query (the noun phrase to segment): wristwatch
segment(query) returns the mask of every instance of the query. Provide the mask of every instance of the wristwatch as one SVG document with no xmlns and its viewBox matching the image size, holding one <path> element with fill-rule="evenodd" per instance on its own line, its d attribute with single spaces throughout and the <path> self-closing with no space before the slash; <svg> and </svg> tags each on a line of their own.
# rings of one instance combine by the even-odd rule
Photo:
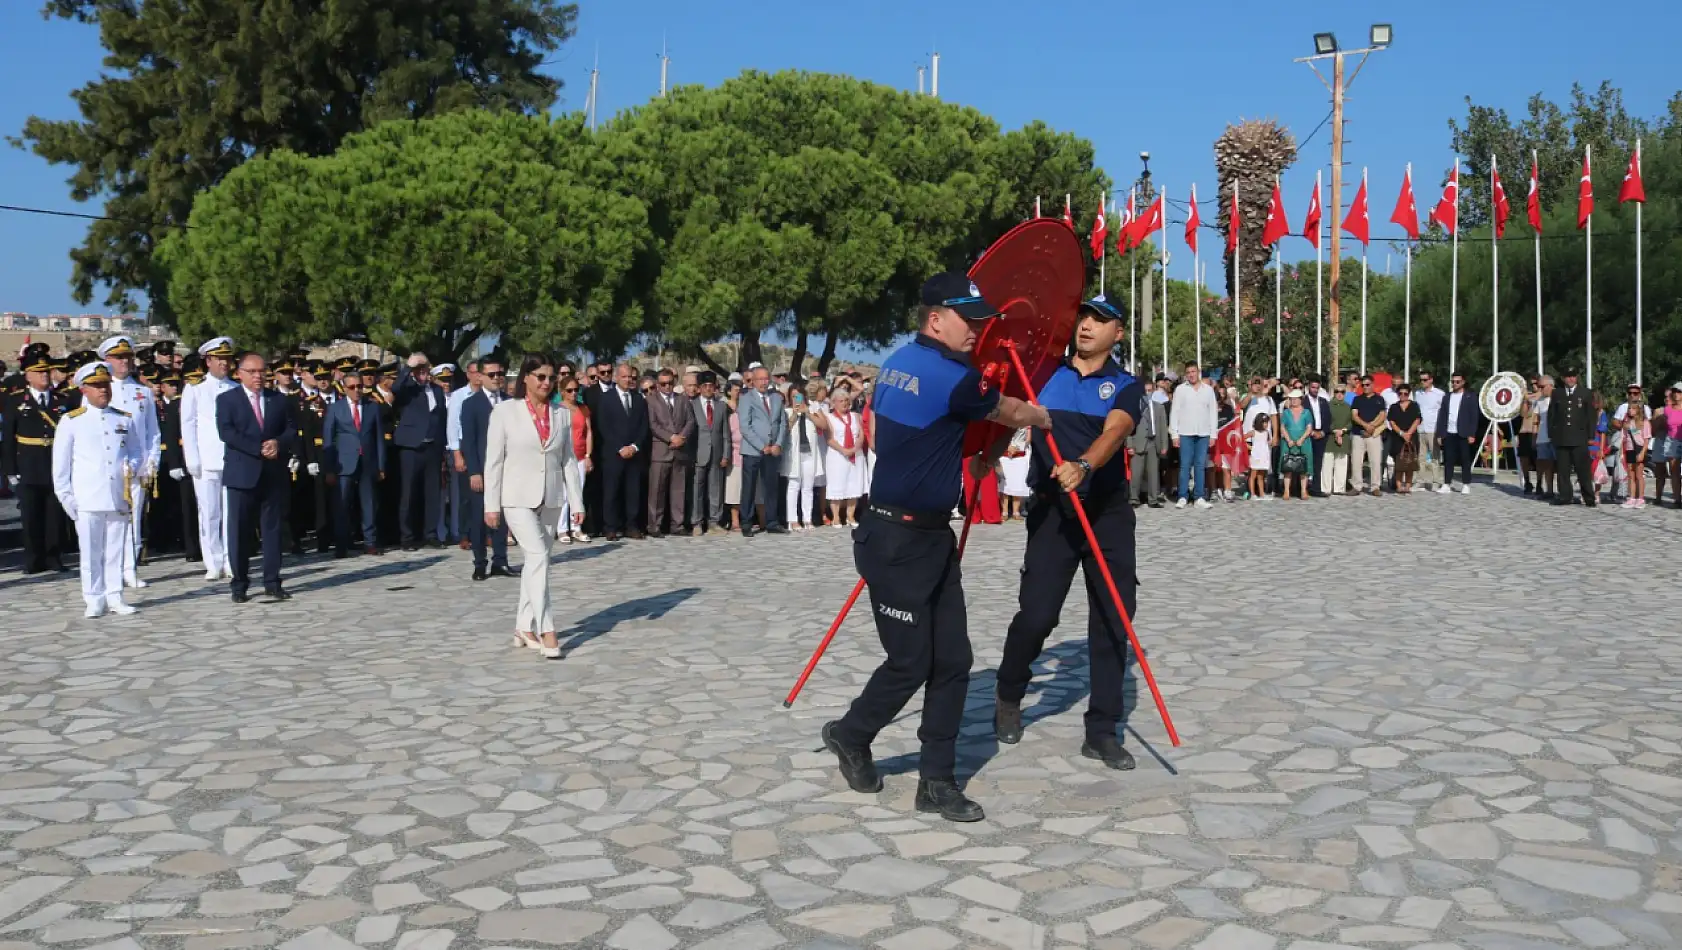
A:
<svg viewBox="0 0 1682 950">
<path fill-rule="evenodd" d="M 1073 463 L 1082 468 L 1086 476 L 1091 476 L 1093 468 L 1090 462 L 1083 458 L 1075 458 Z"/>
</svg>

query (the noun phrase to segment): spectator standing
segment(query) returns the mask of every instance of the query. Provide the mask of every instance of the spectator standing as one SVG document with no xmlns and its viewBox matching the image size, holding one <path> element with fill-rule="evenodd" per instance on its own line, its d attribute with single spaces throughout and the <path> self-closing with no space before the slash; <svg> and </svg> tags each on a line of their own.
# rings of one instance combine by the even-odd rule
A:
<svg viewBox="0 0 1682 950">
<path fill-rule="evenodd" d="M 697 428 L 691 401 L 675 391 L 675 375 L 671 369 L 661 369 L 656 376 L 656 385 L 648 399 L 649 426 L 652 434 L 647 517 L 649 536 L 659 538 L 668 532 L 675 534 L 687 532 L 690 526 L 684 522 L 687 492 L 692 468 L 693 444 Z"/>
<path fill-rule="evenodd" d="M 1536 469 L 1536 437 L 1537 423 L 1535 405 L 1537 397 L 1538 377 L 1532 374 L 1527 381 L 1527 391 L 1520 408 L 1520 423 L 1517 436 L 1516 457 L 1523 485 L 1523 494 L 1527 496 L 1535 493 L 1532 476 Z"/>
<path fill-rule="evenodd" d="M 1210 441 L 1218 427 L 1218 410 L 1216 393 L 1211 385 L 1202 379 L 1199 366 L 1194 362 L 1185 364 L 1186 380 L 1173 394 L 1170 412 L 1169 427 L 1173 444 L 1179 451 L 1180 471 L 1178 483 L 1179 495 L 1175 508 L 1184 509 L 1190 500 L 1194 500 L 1197 507 L 1205 510 L 1211 506 L 1205 499 L 1204 476 Z"/>
<path fill-rule="evenodd" d="M 1451 389 L 1445 398 L 1439 413 L 1436 431 L 1443 448 L 1442 455 L 1444 472 L 1442 485 L 1436 490 L 1440 493 L 1449 493 L 1452 489 L 1455 465 L 1460 466 L 1462 474 L 1461 494 L 1469 494 L 1471 469 L 1476 450 L 1480 414 L 1475 396 L 1466 389 L 1464 373 L 1455 372 L 1451 377 Z"/>
<path fill-rule="evenodd" d="M 1315 469 L 1311 440 L 1316 429 L 1312 411 L 1304 405 L 1305 393 L 1300 389 L 1290 389 L 1286 395 L 1286 404 L 1280 422 L 1280 448 L 1281 497 L 1289 499 L 1294 484 L 1298 491 L 1298 500 L 1307 500 Z"/>
<path fill-rule="evenodd" d="M 1552 441 L 1551 428 L 1551 415 L 1554 384 L 1551 375 L 1543 375 L 1538 378 L 1537 398 L 1534 403 L 1537 429 L 1535 443 L 1538 489 L 1541 499 L 1552 501 L 1557 497 L 1556 473 L 1557 465 L 1557 451 Z"/>
<path fill-rule="evenodd" d="M 602 496 L 604 537 L 611 542 L 623 536 L 639 541 L 645 537 L 637 522 L 645 503 L 643 462 L 650 437 L 649 411 L 644 396 L 637 389 L 636 370 L 628 363 L 621 363 L 614 369 L 614 390 L 598 397 L 592 414 L 602 458 Z M 586 498 L 586 512 L 590 503 Z"/>
<path fill-rule="evenodd" d="M 393 440 L 397 450 L 400 479 L 398 526 L 403 550 L 415 551 L 424 543 L 432 547 L 442 547 L 442 541 L 436 534 L 441 502 L 440 486 L 444 446 L 446 442 L 447 405 L 443 390 L 431 380 L 429 359 L 422 352 L 410 356 L 399 373 L 393 396 L 397 419 Z"/>
<path fill-rule="evenodd" d="M 1322 379 L 1317 375 L 1309 379 L 1304 403 L 1312 415 L 1312 430 L 1310 440 L 1312 463 L 1308 483 L 1310 496 L 1325 497 L 1326 491 L 1319 486 L 1323 476 L 1326 445 L 1328 441 L 1331 405 L 1322 387 Z"/>
<path fill-rule="evenodd" d="M 827 424 L 827 455 L 823 467 L 832 524 L 839 527 L 857 523 L 857 501 L 866 489 L 865 429 L 862 416 L 855 411 L 852 390 L 840 385 L 830 394 L 830 403 L 825 413 Z"/>
<path fill-rule="evenodd" d="M 742 443 L 738 408 L 743 387 L 738 378 L 729 382 L 726 399 L 729 410 L 727 422 L 729 428 L 731 464 L 725 478 L 724 497 L 725 504 L 730 508 L 731 518 L 730 530 L 740 531 L 742 527 L 741 519 L 742 463 Z"/>
<path fill-rule="evenodd" d="M 777 500 L 774 496 L 781 451 L 787 432 L 782 396 L 770 389 L 770 374 L 763 365 L 750 368 L 752 388 L 741 395 L 738 409 L 742 439 L 742 536 L 747 539 L 754 535 L 753 516 L 757 510 L 763 530 L 775 534 L 786 534 L 788 530 L 777 521 Z"/>
<path fill-rule="evenodd" d="M 1259 413 L 1254 416 L 1252 426 L 1248 433 L 1249 445 L 1249 492 L 1251 497 L 1260 500 L 1267 499 L 1265 481 L 1271 466 L 1273 437 L 1272 420 L 1267 413 Z"/>
<path fill-rule="evenodd" d="M 1029 454 L 1021 444 L 1021 434 L 1027 430 L 1018 430 L 1018 436 L 1013 438 L 998 461 L 998 478 L 1004 510 L 1004 522 L 1022 520 L 1025 508 L 1023 501 L 1032 493 L 1027 483 L 1031 464 Z M 1160 507 L 1160 501 L 1155 501 L 1152 507 Z"/>
<path fill-rule="evenodd" d="M 1400 494 L 1410 494 L 1419 468 L 1420 442 L 1423 438 L 1423 407 L 1414 400 L 1412 390 L 1405 382 L 1396 387 L 1398 399 L 1387 411 L 1387 422 L 1391 437 L 1396 483 L 1395 491 Z"/>
<path fill-rule="evenodd" d="M 1417 456 L 1418 470 L 1410 485 L 1419 484 L 1427 488 L 1442 481 L 1441 447 L 1437 429 L 1437 423 L 1446 393 L 1434 385 L 1434 373 L 1422 370 L 1418 375 L 1419 385 L 1412 395 L 1421 417 L 1417 442 Z"/>
<path fill-rule="evenodd" d="M 1652 432 L 1640 386 L 1632 383 L 1628 392 L 1628 401 L 1617 410 L 1622 415 L 1617 419 L 1624 437 L 1624 460 L 1629 476 L 1629 493 L 1622 507 L 1645 508 L 1645 469 Z"/>
<path fill-rule="evenodd" d="M 1653 454 L 1657 461 L 1658 481 L 1655 494 L 1655 505 L 1662 501 L 1663 484 L 1667 476 L 1673 485 L 1673 503 L 1675 508 L 1682 508 L 1682 382 L 1672 383 L 1666 394 L 1666 402 L 1655 416 L 1653 427 Z"/>
<path fill-rule="evenodd" d="M 1322 477 L 1322 490 L 1329 495 L 1345 494 L 1349 487 L 1349 463 L 1351 455 L 1353 422 L 1353 410 L 1347 398 L 1347 385 L 1339 381 L 1330 400 L 1328 450 L 1330 461 L 1326 472 Z"/>
<path fill-rule="evenodd" d="M 445 451 L 446 469 L 451 487 L 451 523 L 460 539 L 459 544 L 462 549 L 470 549 L 470 538 L 473 528 L 471 520 L 463 526 L 460 509 L 468 506 L 462 497 L 463 483 L 467 478 L 464 453 L 460 450 L 461 428 L 460 407 L 467 398 L 483 391 L 484 380 L 481 373 L 481 361 L 469 361 L 463 364 L 466 385 L 454 388 L 446 397 L 446 438 Z"/>
<path fill-rule="evenodd" d="M 815 483 L 824 472 L 826 464 L 823 432 L 816 415 L 811 412 L 804 392 L 791 385 L 787 413 L 787 441 L 781 454 L 781 472 L 786 481 L 785 515 L 789 527 L 808 531 L 822 523 L 822 517 L 813 508 Z"/>
<path fill-rule="evenodd" d="M 1585 505 L 1594 508 L 1597 504 L 1590 447 L 1595 440 L 1597 416 L 1589 390 L 1579 384 L 1576 367 L 1569 367 L 1562 373 L 1564 386 L 1553 393 L 1549 409 L 1549 436 L 1557 454 L 1558 491 L 1554 503 L 1558 505 L 1573 504 L 1572 479 L 1575 475 Z"/>
<path fill-rule="evenodd" d="M 724 531 L 725 473 L 733 471 L 728 402 L 717 393 L 717 378 L 711 371 L 697 373 L 697 393 L 691 403 L 696 423 L 695 453 L 690 495 L 694 528 L 701 534 Z"/>
<path fill-rule="evenodd" d="M 1162 508 L 1161 483 L 1162 464 L 1171 446 L 1168 419 L 1168 403 L 1152 398 L 1151 391 L 1147 391 L 1143 400 L 1138 423 L 1128 437 L 1126 447 L 1131 454 L 1130 493 L 1134 505 L 1147 504 L 1153 508 Z M 1026 456 L 1021 472 L 1022 497 L 1026 497 Z M 1005 486 L 1005 494 L 1010 495 L 1009 483 L 1001 475 L 1001 484 Z"/>
<path fill-rule="evenodd" d="M 1373 391 L 1372 376 L 1358 376 L 1360 392 L 1351 404 L 1353 426 L 1350 467 L 1351 496 L 1367 492 L 1375 497 L 1379 496 L 1384 464 L 1383 434 L 1387 425 L 1387 408 L 1382 397 Z"/>
<path fill-rule="evenodd" d="M 1252 377 L 1249 382 L 1249 393 L 1239 401 L 1243 412 L 1243 430 L 1248 441 L 1253 430 L 1255 420 L 1258 416 L 1265 415 L 1277 426 L 1279 402 L 1270 394 L 1276 384 L 1276 380 Z M 1262 480 L 1263 490 L 1259 495 L 1253 491 L 1247 493 L 1252 498 L 1265 497 L 1268 493 L 1267 483 L 1270 476 L 1265 474 Z M 1270 446 L 1277 438 L 1276 427 L 1270 438 Z M 1255 485 L 1255 479 L 1251 478 L 1250 483 Z"/>
<path fill-rule="evenodd" d="M 499 525 L 495 530 L 486 525 L 485 476 L 492 414 L 497 405 L 504 401 L 503 388 L 506 372 L 500 358 L 492 358 L 473 365 L 481 385 L 469 390 L 467 398 L 455 401 L 457 458 L 462 462 L 458 475 L 465 480 L 464 504 L 469 546 L 474 562 L 473 581 L 482 581 L 491 576 L 513 576 L 507 561 L 507 525 Z M 563 530 L 571 524 L 563 519 Z"/>
<path fill-rule="evenodd" d="M 562 376 L 560 383 L 560 403 L 571 412 L 571 431 L 574 442 L 574 454 L 582 476 L 590 472 L 593 466 L 595 436 L 590 411 L 580 400 L 585 385 L 573 376 Z M 561 527 L 565 533 L 556 536 L 567 542 L 589 540 L 581 525 L 582 519 L 574 516 L 581 514 L 588 518 L 588 511 L 573 509 L 573 499 L 563 501 Z M 577 501 L 583 503 L 582 490 Z"/>
</svg>

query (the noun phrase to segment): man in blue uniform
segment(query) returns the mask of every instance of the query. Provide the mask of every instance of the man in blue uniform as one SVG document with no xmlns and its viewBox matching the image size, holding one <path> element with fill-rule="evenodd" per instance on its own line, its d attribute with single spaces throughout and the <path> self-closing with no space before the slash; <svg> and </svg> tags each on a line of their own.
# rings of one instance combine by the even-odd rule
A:
<svg viewBox="0 0 1682 950">
<path fill-rule="evenodd" d="M 998 315 L 965 275 L 945 272 L 928 280 L 922 288 L 918 337 L 892 355 L 881 368 L 874 391 L 877 455 L 869 507 L 853 535 L 855 566 L 869 586 L 870 603 L 887 657 L 844 717 L 823 727 L 823 743 L 837 756 L 842 776 L 856 792 L 878 792 L 883 788 L 869 746 L 919 690 L 926 688 L 919 737 L 922 744 L 916 808 L 955 821 L 980 821 L 983 809 L 964 795 L 955 777 L 956 740 L 963 715 L 972 657 L 961 577 L 949 515 L 960 495 L 962 443 L 968 423 L 986 418 L 1012 428 L 1052 424 L 1046 411 L 995 391 L 981 376 L 967 357 L 976 343 L 976 323 Z"/>
<path fill-rule="evenodd" d="M 1014 744 L 1022 737 L 1021 703 L 1032 675 L 1031 667 L 1057 623 L 1077 566 L 1084 568 L 1089 613 L 1088 644 L 1091 690 L 1081 754 L 1119 770 L 1133 769 L 1135 761 L 1116 735 L 1123 716 L 1125 672 L 1129 656 L 1125 632 L 1067 492 L 1078 491 L 1129 617 L 1136 607 L 1135 518 L 1129 500 L 1123 443 L 1133 430 L 1148 394 L 1140 382 L 1120 369 L 1110 355 L 1123 329 L 1122 314 L 1106 301 L 1097 298 L 1081 305 L 1072 357 L 1057 370 L 1038 397 L 1053 419 L 1051 431 L 1065 462 L 1055 466 L 1044 433 L 1033 433 L 1029 485 L 1033 492 L 1027 519 L 1028 539 L 1022 571 L 1018 611 L 1009 628 L 998 673 L 995 727 L 999 742 Z"/>
</svg>

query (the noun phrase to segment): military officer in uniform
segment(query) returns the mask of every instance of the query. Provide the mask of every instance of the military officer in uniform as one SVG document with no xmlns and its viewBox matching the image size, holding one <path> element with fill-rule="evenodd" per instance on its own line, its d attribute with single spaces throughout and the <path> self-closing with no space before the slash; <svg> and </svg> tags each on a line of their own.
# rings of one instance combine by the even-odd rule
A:
<svg viewBox="0 0 1682 950">
<path fill-rule="evenodd" d="M 1120 770 L 1134 769 L 1134 758 L 1121 744 L 1117 731 L 1123 719 L 1125 671 L 1129 656 L 1126 633 L 1094 559 L 1103 556 L 1130 617 L 1136 606 L 1135 520 L 1129 496 L 1123 444 L 1148 405 L 1146 389 L 1113 360 L 1110 353 L 1121 335 L 1123 315 L 1104 299 L 1085 302 L 1079 310 L 1073 356 L 1056 370 L 1037 398 L 1052 417 L 1051 435 L 1065 460 L 1054 465 L 1045 432 L 1033 432 L 1029 484 L 1033 493 L 1027 516 L 1028 537 L 1022 569 L 1018 611 L 1009 628 L 998 673 L 995 731 L 1000 743 L 1015 744 L 1022 736 L 1021 702 L 1046 639 L 1056 627 L 1077 566 L 1083 567 L 1089 612 L 1088 645 L 1091 688 L 1081 755 Z M 1101 551 L 1091 551 L 1068 492 L 1080 495 Z"/>
<path fill-rule="evenodd" d="M 161 445 L 159 468 L 149 534 L 155 551 L 164 545 L 179 545 L 187 561 L 198 561 L 197 514 L 190 481 L 186 474 L 181 431 L 181 396 L 184 386 L 183 376 L 167 369 L 159 379 L 160 395 L 157 405 Z"/>
<path fill-rule="evenodd" d="M 74 378 L 81 391 L 84 404 L 65 414 L 58 427 L 53 448 L 52 472 L 55 493 L 66 513 L 75 519 L 81 548 L 80 577 L 87 618 L 96 618 L 108 611 L 120 615 L 136 612 L 123 598 L 123 575 L 127 558 L 132 488 L 146 460 L 144 447 L 131 415 L 112 406 L 112 378 L 108 363 L 90 363 L 77 371 Z"/>
<path fill-rule="evenodd" d="M 216 425 L 216 398 L 238 385 L 228 376 L 234 351 L 232 338 L 218 337 L 200 345 L 198 352 L 208 372 L 203 380 L 188 387 L 184 394 L 181 418 L 184 458 L 197 500 L 199 542 L 206 569 L 204 580 L 213 581 L 233 575 L 228 553 L 225 513 L 226 496 L 222 483 L 224 464 L 224 447 Z"/>
<path fill-rule="evenodd" d="M 53 490 L 52 457 L 57 428 L 70 403 L 50 387 L 51 361 L 46 343 L 28 346 L 20 360 L 25 383 L 22 389 L 0 400 L 0 418 L 4 418 L 0 438 L 0 473 L 14 490 L 19 500 L 25 556 L 24 572 L 31 575 L 51 569 L 65 571 L 61 554 L 66 518 Z"/>
<path fill-rule="evenodd" d="M 129 587 L 142 588 L 147 583 L 139 578 L 136 570 L 144 545 L 144 510 L 152 479 L 156 477 L 161 445 L 155 406 L 155 396 L 148 387 L 134 376 L 136 352 L 127 336 L 114 336 L 103 341 L 98 348 L 98 358 L 108 366 L 112 381 L 110 387 L 112 407 L 127 413 L 143 450 L 142 464 L 131 480 L 128 510 L 130 519 L 129 550 L 125 557 L 123 580 Z"/>
<path fill-rule="evenodd" d="M 842 719 L 823 726 L 823 742 L 837 757 L 842 776 L 854 791 L 877 792 L 882 788 L 869 745 L 919 690 L 925 690 L 919 738 L 922 744 L 915 808 L 955 821 L 980 821 L 984 810 L 964 795 L 955 776 L 956 740 L 962 720 L 972 659 L 960 570 L 948 515 L 960 497 L 962 444 L 968 423 L 988 418 L 1010 428 L 1051 426 L 1045 410 L 993 390 L 969 361 L 977 336 L 976 324 L 998 314 L 966 276 L 948 272 L 929 279 L 922 287 L 918 337 L 888 358 L 873 390 L 878 451 L 869 506 L 853 535 L 854 565 L 869 587 L 870 604 L 887 658 Z"/>
<path fill-rule="evenodd" d="M 1568 366 L 1562 373 L 1563 384 L 1554 388 L 1548 413 L 1549 436 L 1556 450 L 1559 488 L 1554 505 L 1573 505 L 1572 479 L 1575 474 L 1582 504 L 1592 508 L 1597 506 L 1597 491 L 1593 478 L 1593 461 L 1589 447 L 1595 438 L 1598 416 L 1594 406 L 1592 391 L 1580 384 L 1578 368 Z"/>
</svg>

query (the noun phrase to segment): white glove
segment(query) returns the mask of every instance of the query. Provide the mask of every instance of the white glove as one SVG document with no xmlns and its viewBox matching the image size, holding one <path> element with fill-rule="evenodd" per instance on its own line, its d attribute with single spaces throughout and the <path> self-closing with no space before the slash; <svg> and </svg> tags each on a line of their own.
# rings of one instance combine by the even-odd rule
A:
<svg viewBox="0 0 1682 950">
<path fill-rule="evenodd" d="M 202 471 L 200 467 L 189 467 L 187 470 L 189 475 L 194 479 L 198 479 L 202 477 Z"/>
<path fill-rule="evenodd" d="M 288 461 L 288 468 L 290 472 L 294 474 L 298 471 L 299 463 L 296 458 L 293 458 Z"/>
<path fill-rule="evenodd" d="M 14 488 L 18 487 L 21 481 L 21 476 L 17 475 L 7 476 L 7 480 L 10 486 Z"/>
<path fill-rule="evenodd" d="M 78 510 L 73 506 L 67 506 L 61 505 L 67 516 L 74 522 L 78 517 Z"/>
<path fill-rule="evenodd" d="M 173 480 L 180 481 L 188 474 L 181 468 L 172 468 L 168 473 Z"/>
<path fill-rule="evenodd" d="M 320 468 L 319 463 L 312 462 L 307 465 L 308 474 L 312 476 L 319 476 L 320 472 Z"/>
</svg>

